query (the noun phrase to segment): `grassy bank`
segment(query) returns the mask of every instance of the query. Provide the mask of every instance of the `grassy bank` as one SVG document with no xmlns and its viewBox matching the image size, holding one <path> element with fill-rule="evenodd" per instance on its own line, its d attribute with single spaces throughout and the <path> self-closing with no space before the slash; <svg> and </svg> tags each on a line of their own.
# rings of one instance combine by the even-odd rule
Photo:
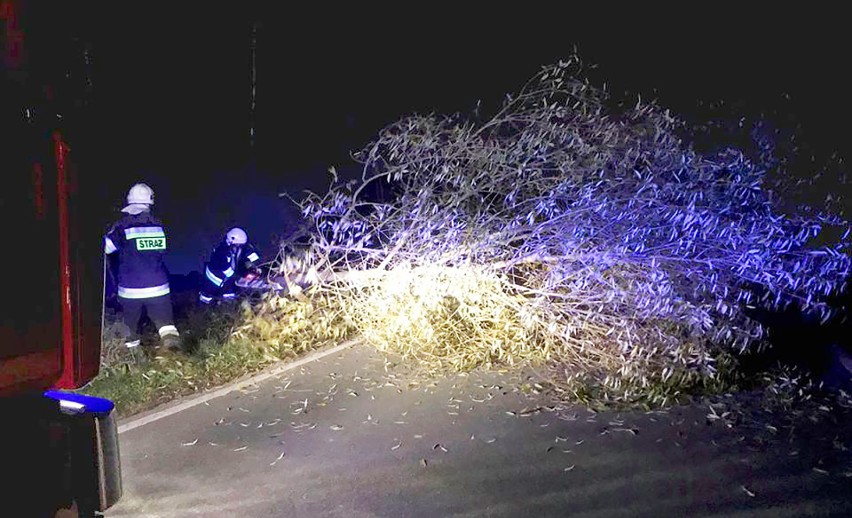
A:
<svg viewBox="0 0 852 518">
<path fill-rule="evenodd" d="M 193 309 L 178 317 L 177 324 L 182 334 L 185 353 L 176 355 L 161 355 L 154 348 L 158 341 L 155 331 L 148 328 L 143 335 L 142 346 L 147 358 L 140 362 L 135 361 L 123 345 L 123 332 L 116 315 L 108 315 L 104 338 L 101 373 L 81 392 L 110 399 L 115 402 L 119 416 L 124 417 L 146 410 L 179 397 L 213 388 L 258 371 L 275 362 L 295 358 L 307 352 L 341 339 L 346 336 L 316 334 L 324 327 L 314 325 L 310 318 L 295 318 L 289 321 L 296 324 L 273 337 L 253 330 L 266 328 L 258 324 L 271 317 L 261 306 L 245 304 L 239 306 Z M 308 301 L 290 301 L 285 305 L 281 305 L 274 315 L 276 319 L 313 313 Z"/>
<path fill-rule="evenodd" d="M 103 369 L 100 375 L 84 389 L 85 393 L 108 398 L 115 402 L 119 415 L 123 417 L 172 400 L 177 397 L 218 386 L 233 380 L 245 374 L 257 371 L 269 364 L 283 358 L 270 355 L 261 348 L 241 340 L 222 343 L 207 342 L 198 350 L 189 355 L 163 358 L 157 357 L 139 365 L 125 363 Z"/>
</svg>

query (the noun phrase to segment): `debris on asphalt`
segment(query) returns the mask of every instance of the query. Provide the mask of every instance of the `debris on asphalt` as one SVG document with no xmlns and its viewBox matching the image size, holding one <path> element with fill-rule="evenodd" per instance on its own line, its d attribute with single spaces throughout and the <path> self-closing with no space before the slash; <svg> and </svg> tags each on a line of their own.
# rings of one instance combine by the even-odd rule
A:
<svg viewBox="0 0 852 518">
<path fill-rule="evenodd" d="M 285 457 L 285 452 L 282 452 L 274 461 L 269 464 L 271 466 L 277 465 L 276 464 L 277 462 L 281 460 Z"/>
</svg>

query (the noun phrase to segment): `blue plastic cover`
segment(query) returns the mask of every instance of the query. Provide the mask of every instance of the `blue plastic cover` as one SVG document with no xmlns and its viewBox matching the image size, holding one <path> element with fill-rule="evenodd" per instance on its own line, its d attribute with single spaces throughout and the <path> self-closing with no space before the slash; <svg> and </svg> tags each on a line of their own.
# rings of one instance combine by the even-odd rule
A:
<svg viewBox="0 0 852 518">
<path fill-rule="evenodd" d="M 58 401 L 62 406 L 63 402 L 69 403 L 75 407 L 80 408 L 80 412 L 87 412 L 99 414 L 106 414 L 110 412 L 114 409 L 114 403 L 108 399 L 92 396 L 55 390 L 49 390 L 44 393 L 45 397 Z"/>
</svg>

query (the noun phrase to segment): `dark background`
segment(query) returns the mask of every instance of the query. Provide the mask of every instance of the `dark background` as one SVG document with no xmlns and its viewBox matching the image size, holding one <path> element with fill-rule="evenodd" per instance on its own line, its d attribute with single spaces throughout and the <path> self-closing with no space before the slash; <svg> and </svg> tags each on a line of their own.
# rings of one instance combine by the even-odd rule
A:
<svg viewBox="0 0 852 518">
<path fill-rule="evenodd" d="M 169 228 L 173 274 L 198 269 L 212 246 L 232 223 L 244 226 L 253 240 L 272 256 L 277 238 L 289 231 L 296 217 L 290 203 L 278 196 L 282 191 L 297 196 L 304 189 L 322 190 L 327 186 L 329 165 L 353 175 L 349 152 L 364 145 L 385 125 L 413 112 L 471 112 L 481 98 L 485 112 L 497 107 L 503 94 L 515 91 L 542 66 L 569 55 L 575 46 L 585 61 L 598 67 L 589 72 L 593 83 L 606 86 L 616 96 L 641 93 L 693 121 L 710 116 L 709 102 L 723 101 L 726 117 L 768 115 L 781 127 L 799 127 L 808 144 L 806 152 L 825 157 L 834 150 L 849 155 L 847 123 L 851 116 L 848 23 L 839 11 L 753 10 L 716 3 L 698 10 L 646 12 L 610 4 L 596 11 L 556 10 L 546 4 L 518 3 L 495 9 L 490 3 L 466 11 L 424 3 L 367 11 L 326 4 L 309 11 L 235 3 L 55 3 L 47 2 L 28 7 L 30 59 L 55 63 L 50 81 L 76 93 L 72 120 L 83 137 L 77 154 L 82 174 L 97 175 L 106 201 L 119 210 L 126 190 L 134 181 L 146 181 L 156 190 L 156 212 Z M 252 21 L 257 23 L 257 71 L 256 146 L 249 150 L 250 50 Z"/>
</svg>

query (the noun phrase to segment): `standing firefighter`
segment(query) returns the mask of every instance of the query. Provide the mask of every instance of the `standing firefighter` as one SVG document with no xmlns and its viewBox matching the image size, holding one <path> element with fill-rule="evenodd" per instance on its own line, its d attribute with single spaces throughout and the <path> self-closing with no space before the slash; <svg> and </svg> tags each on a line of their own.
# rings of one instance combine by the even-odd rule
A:
<svg viewBox="0 0 852 518">
<path fill-rule="evenodd" d="M 213 251 L 209 261 L 205 266 L 205 278 L 199 294 L 199 302 L 209 304 L 218 298 L 228 300 L 236 298 L 234 281 L 244 275 L 259 264 L 260 257 L 256 249 L 249 243 L 247 234 L 243 229 L 236 227 L 228 231 L 224 239 Z"/>
<path fill-rule="evenodd" d="M 165 231 L 160 221 L 151 214 L 151 207 L 154 202 L 154 194 L 151 188 L 142 182 L 131 187 L 127 196 L 127 206 L 122 209 L 124 215 L 111 228 L 105 238 L 105 253 L 118 259 L 117 280 L 118 299 L 122 309 L 124 320 L 130 331 L 125 345 L 137 352 L 140 342 L 139 328 L 142 317 L 145 313 L 156 326 L 164 346 L 171 352 L 180 351 L 180 337 L 174 322 L 168 275 L 163 259 L 166 251 L 167 243 Z"/>
</svg>

